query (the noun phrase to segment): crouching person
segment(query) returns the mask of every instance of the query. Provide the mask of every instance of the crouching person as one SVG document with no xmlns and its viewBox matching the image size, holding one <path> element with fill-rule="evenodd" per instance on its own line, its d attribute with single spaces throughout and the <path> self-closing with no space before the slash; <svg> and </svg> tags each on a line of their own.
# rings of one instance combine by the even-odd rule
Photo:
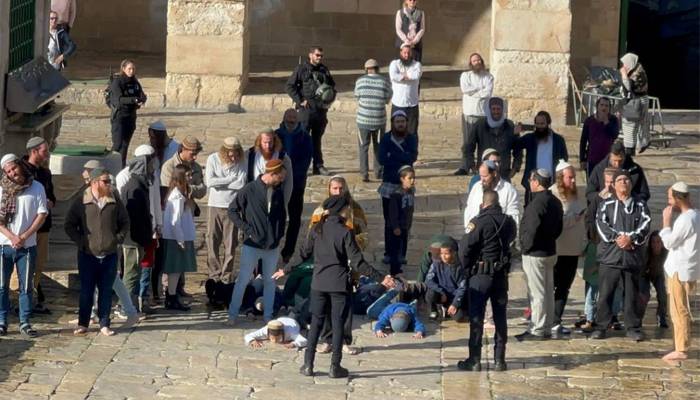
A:
<svg viewBox="0 0 700 400">
<path fill-rule="evenodd" d="M 389 327 L 395 333 L 404 332 L 412 328 L 414 332 L 413 338 L 420 339 L 425 338 L 425 327 L 418 317 L 418 313 L 415 306 L 415 301 L 410 304 L 402 303 L 395 303 L 388 306 L 381 313 L 374 329 L 376 338 L 386 338 L 388 334 L 384 331 Z"/>
<path fill-rule="evenodd" d="M 465 271 L 457 256 L 457 242 L 451 238 L 440 247 L 440 260 L 433 262 L 427 275 L 425 281 L 427 288 L 426 301 L 430 307 L 430 319 L 435 320 L 438 316 L 438 306 L 447 307 L 447 314 L 457 321 L 463 320 L 465 315 L 464 310 L 464 305 L 466 286 L 466 276 Z"/>
<path fill-rule="evenodd" d="M 260 348 L 264 346 L 264 341 L 267 340 L 274 344 L 280 344 L 289 349 L 296 348 L 302 348 L 307 345 L 307 341 L 305 337 L 300 334 L 300 327 L 295 319 L 287 317 L 282 317 L 269 321 L 266 326 L 256 331 L 245 335 L 244 339 L 245 343 L 253 348 Z"/>
</svg>

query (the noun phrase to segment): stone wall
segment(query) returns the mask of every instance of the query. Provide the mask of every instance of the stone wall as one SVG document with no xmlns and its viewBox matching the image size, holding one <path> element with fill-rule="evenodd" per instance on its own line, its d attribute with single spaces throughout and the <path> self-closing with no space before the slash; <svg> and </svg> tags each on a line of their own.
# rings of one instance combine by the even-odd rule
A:
<svg viewBox="0 0 700 400">
<path fill-rule="evenodd" d="M 620 14 L 620 2 L 604 0 L 596 0 L 580 1 L 572 1 L 572 32 L 571 67 L 578 85 L 582 85 L 587 74 L 585 70 L 591 66 L 600 66 L 617 67 L 618 61 L 619 28 Z"/>
<path fill-rule="evenodd" d="M 247 79 L 248 57 L 247 0 L 168 0 L 168 28 L 166 62 L 166 103 L 168 107 L 229 110 L 237 108 Z"/>
<path fill-rule="evenodd" d="M 166 20 L 167 0 L 79 0 L 77 4 L 78 11 L 71 35 L 78 47 L 78 51 L 103 51 L 140 52 L 164 54 L 166 47 Z"/>
<path fill-rule="evenodd" d="M 514 120 L 530 123 L 538 110 L 546 110 L 551 113 L 555 127 L 562 126 L 566 121 L 568 86 L 568 67 L 570 60 L 571 13 L 569 0 L 556 0 L 533 2 L 521 0 L 493 0 L 492 25 L 491 71 L 495 77 L 494 94 L 509 99 L 509 117 Z"/>
<path fill-rule="evenodd" d="M 251 55 L 256 57 L 267 56 L 306 56 L 309 45 L 316 44 L 323 46 L 329 59 L 354 60 L 364 60 L 371 57 L 384 63 L 396 57 L 394 25 L 394 15 L 400 4 L 399 0 L 256 0 L 251 3 Z M 478 51 L 488 60 L 490 34 L 491 0 L 439 0 L 422 2 L 418 5 L 425 10 L 427 31 L 424 40 L 424 62 L 436 64 L 462 65 L 471 52 Z"/>
</svg>

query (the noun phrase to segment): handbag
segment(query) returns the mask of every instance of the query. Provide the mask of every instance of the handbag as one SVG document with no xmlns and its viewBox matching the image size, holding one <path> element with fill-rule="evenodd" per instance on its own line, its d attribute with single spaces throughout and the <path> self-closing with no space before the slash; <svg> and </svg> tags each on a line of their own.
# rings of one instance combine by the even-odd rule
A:
<svg viewBox="0 0 700 400">
<path fill-rule="evenodd" d="M 622 115 L 625 120 L 636 122 L 641 118 L 642 108 L 642 102 L 640 98 L 630 98 L 624 105 L 622 109 Z"/>
</svg>

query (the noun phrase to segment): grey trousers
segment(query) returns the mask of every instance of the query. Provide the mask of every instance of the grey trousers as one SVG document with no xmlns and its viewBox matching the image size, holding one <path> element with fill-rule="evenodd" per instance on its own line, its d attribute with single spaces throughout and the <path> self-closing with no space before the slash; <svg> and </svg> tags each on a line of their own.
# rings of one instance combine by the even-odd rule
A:
<svg viewBox="0 0 700 400">
<path fill-rule="evenodd" d="M 476 165 L 471 165 L 473 161 L 473 155 L 467 154 L 467 143 L 471 140 L 473 133 L 474 127 L 479 120 L 483 118 L 479 116 L 470 116 L 462 114 L 462 135 L 463 141 L 461 149 L 462 159 L 461 168 L 468 170 L 471 168 L 476 168 Z M 476 159 L 480 160 L 482 155 L 478 154 Z"/>
<path fill-rule="evenodd" d="M 373 130 L 359 128 L 358 137 L 360 169 L 360 173 L 363 177 L 367 177 L 369 174 L 369 148 L 371 144 L 374 157 L 373 160 L 373 168 L 375 179 L 382 179 L 382 167 L 379 163 L 379 140 L 384 133 L 385 128 L 381 128 Z"/>
<path fill-rule="evenodd" d="M 537 257 L 522 255 L 522 266 L 527 279 L 527 284 L 530 296 L 531 310 L 532 310 L 531 319 L 528 330 L 532 335 L 542 336 L 551 334 L 551 330 L 554 318 L 554 266 L 557 260 L 557 255 L 546 257 Z"/>
<path fill-rule="evenodd" d="M 218 281 L 225 283 L 229 283 L 233 282 L 234 263 L 235 251 L 238 244 L 238 230 L 230 219 L 226 208 L 208 207 L 206 244 L 208 253 L 207 262 L 209 273 L 209 278 Z M 224 248 L 221 255 L 221 249 L 222 243 Z"/>
</svg>

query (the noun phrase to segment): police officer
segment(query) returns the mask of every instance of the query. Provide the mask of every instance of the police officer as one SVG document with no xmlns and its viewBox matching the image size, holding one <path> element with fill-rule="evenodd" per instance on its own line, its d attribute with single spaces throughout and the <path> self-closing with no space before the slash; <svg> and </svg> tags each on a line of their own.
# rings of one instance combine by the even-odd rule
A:
<svg viewBox="0 0 700 400">
<path fill-rule="evenodd" d="M 321 140 L 328 122 L 327 117 L 327 110 L 335 98 L 335 83 L 328 68 L 321 62 L 323 55 L 323 49 L 318 46 L 312 46 L 309 51 L 308 60 L 298 65 L 288 80 L 286 86 L 288 94 L 294 102 L 299 113 L 299 119 L 305 123 L 312 137 L 313 145 L 313 175 L 331 175 L 324 165 Z"/>
<path fill-rule="evenodd" d="M 121 154 L 122 168 L 126 163 L 126 159 L 130 142 L 136 128 L 136 111 L 145 104 L 147 98 L 135 74 L 136 68 L 133 61 L 126 59 L 122 61 L 120 68 L 120 74 L 111 81 L 109 91 L 109 104 L 112 111 L 111 118 L 112 150 Z"/>
<path fill-rule="evenodd" d="M 495 371 L 503 371 L 507 369 L 505 358 L 505 348 L 507 337 L 506 307 L 508 298 L 508 275 L 510 268 L 510 245 L 516 236 L 516 224 L 512 217 L 504 214 L 499 204 L 497 192 L 488 189 L 484 191 L 480 213 L 468 225 L 460 247 L 460 255 L 468 277 L 468 306 L 470 322 L 469 358 L 457 364 L 460 370 L 481 371 L 481 354 L 484 316 L 487 301 L 491 300 L 495 329 Z"/>
</svg>

